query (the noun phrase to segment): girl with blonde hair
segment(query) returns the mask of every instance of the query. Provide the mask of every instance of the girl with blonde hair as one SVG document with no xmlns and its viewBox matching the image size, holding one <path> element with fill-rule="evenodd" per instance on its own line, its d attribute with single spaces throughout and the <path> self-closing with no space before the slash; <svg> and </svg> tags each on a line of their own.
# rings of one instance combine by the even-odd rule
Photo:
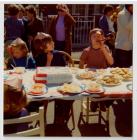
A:
<svg viewBox="0 0 137 140">
<path fill-rule="evenodd" d="M 8 69 L 12 69 L 14 67 L 25 67 L 26 69 L 35 68 L 35 62 L 33 58 L 28 52 L 29 52 L 26 44 L 22 39 L 18 38 L 12 42 L 8 49 L 9 55 L 10 53 L 10 58 L 8 60 L 7 67 Z"/>
</svg>

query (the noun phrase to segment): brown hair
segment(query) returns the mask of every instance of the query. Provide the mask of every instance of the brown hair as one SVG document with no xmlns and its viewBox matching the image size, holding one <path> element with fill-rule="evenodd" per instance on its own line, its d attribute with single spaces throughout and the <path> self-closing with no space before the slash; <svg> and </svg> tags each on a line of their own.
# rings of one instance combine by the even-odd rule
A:
<svg viewBox="0 0 137 140">
<path fill-rule="evenodd" d="M 42 47 L 42 49 L 46 49 L 48 43 L 52 42 L 53 40 L 51 36 L 51 35 L 40 32 L 39 31 L 34 39 L 34 43 L 33 41 L 34 47 L 34 48 L 38 48 Z M 39 38 L 39 36 L 42 36 L 42 38 Z"/>
<path fill-rule="evenodd" d="M 103 10 L 104 14 L 105 16 L 108 12 L 113 11 L 113 6 L 109 5 L 106 5 L 104 8 L 104 12 Z"/>
<path fill-rule="evenodd" d="M 36 16 L 36 8 L 32 5 L 27 6 L 25 9 L 27 10 L 25 11 L 31 13 L 35 18 Z"/>
<path fill-rule="evenodd" d="M 57 10 L 61 9 L 65 9 L 68 13 L 69 11 L 69 9 L 67 5 L 65 4 L 58 4 L 56 7 Z"/>
<path fill-rule="evenodd" d="M 26 55 L 27 57 L 28 51 L 29 53 L 26 43 L 20 38 L 18 38 L 12 42 L 10 46 L 11 50 L 10 54 L 11 53 L 12 56 L 14 49 L 17 49 L 23 51 L 25 57 Z"/>
<path fill-rule="evenodd" d="M 18 4 L 19 10 L 20 11 L 23 13 L 25 13 L 25 9 L 23 5 L 22 4 Z"/>
<path fill-rule="evenodd" d="M 21 90 L 19 90 L 9 85 L 4 84 L 4 114 L 9 115 L 7 114 L 11 115 L 15 115 L 15 113 L 17 113 L 21 111 L 23 107 L 25 107 L 27 105 L 27 101 L 26 94 Z"/>
<path fill-rule="evenodd" d="M 8 11 L 8 12 L 10 16 L 16 16 L 19 12 L 19 6 L 15 4 L 11 4 L 10 6 L 9 4 Z"/>
<path fill-rule="evenodd" d="M 104 33 L 102 29 L 98 28 L 93 28 L 95 29 L 90 30 L 89 35 L 89 41 L 91 44 L 91 36 L 97 32 L 99 31 L 103 36 L 104 34 Z"/>
</svg>

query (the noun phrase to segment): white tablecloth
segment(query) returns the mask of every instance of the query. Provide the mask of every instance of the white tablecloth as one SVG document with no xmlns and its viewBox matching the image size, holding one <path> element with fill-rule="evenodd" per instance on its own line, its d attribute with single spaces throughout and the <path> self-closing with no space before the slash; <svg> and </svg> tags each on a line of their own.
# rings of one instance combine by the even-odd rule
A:
<svg viewBox="0 0 137 140">
<path fill-rule="evenodd" d="M 72 100 L 80 99 L 86 96 L 95 97 L 100 97 L 100 96 L 96 94 L 92 94 L 84 92 L 79 94 L 64 95 L 58 92 L 57 91 L 56 89 L 60 86 L 58 85 L 47 85 L 48 87 L 48 91 L 44 95 L 38 96 L 27 95 L 28 99 L 32 101 L 39 100 L 46 100 L 57 99 Z M 120 85 L 116 86 L 110 86 L 112 87 L 107 86 L 103 86 L 103 87 L 105 90 L 105 92 L 101 98 L 105 100 L 111 99 L 117 98 L 115 99 L 122 98 L 132 98 L 132 93 L 131 91 L 127 89 L 127 84 L 133 83 L 130 81 L 128 82 L 122 82 Z M 26 70 L 26 71 L 22 76 L 23 80 L 23 84 L 25 88 L 26 92 L 26 94 L 28 90 L 34 82 L 33 79 L 33 75 L 35 74 L 35 70 Z M 73 75 L 73 81 L 74 83 L 81 84 L 82 80 L 78 80 L 75 75 L 74 73 Z M 78 73 L 79 72 L 84 70 L 78 69 Z"/>
</svg>

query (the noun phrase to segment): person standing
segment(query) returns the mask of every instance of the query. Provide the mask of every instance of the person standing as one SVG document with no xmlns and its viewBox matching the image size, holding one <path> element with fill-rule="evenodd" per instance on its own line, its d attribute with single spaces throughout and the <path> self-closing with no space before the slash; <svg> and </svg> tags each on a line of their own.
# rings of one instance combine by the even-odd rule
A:
<svg viewBox="0 0 137 140">
<path fill-rule="evenodd" d="M 34 48 L 32 43 L 34 38 L 37 34 L 39 32 L 44 32 L 43 24 L 41 19 L 36 16 L 36 10 L 34 6 L 30 5 L 25 8 L 26 10 L 28 22 L 26 29 L 27 31 L 27 36 L 29 44 L 30 50 L 31 52 L 32 50 L 32 53 L 35 57 L 36 52 L 37 53 Z"/>
<path fill-rule="evenodd" d="M 10 45 L 12 41 L 16 39 L 18 37 L 23 38 L 24 32 L 24 25 L 22 20 L 20 19 L 18 19 L 19 9 L 18 5 L 14 4 L 10 4 L 12 5 L 9 5 L 8 9 L 8 13 L 9 15 L 4 22 L 4 38 L 5 36 L 4 41 L 4 57 L 7 58 L 8 58 L 7 48 L 9 44 Z"/>
<path fill-rule="evenodd" d="M 21 19 L 23 21 L 24 25 L 24 34 L 22 39 L 26 42 L 27 46 L 27 48 L 29 44 L 28 43 L 27 37 L 27 33 L 26 29 L 27 31 L 26 27 L 27 29 L 28 19 L 26 17 L 26 13 L 25 8 L 22 4 L 18 4 L 19 8 L 19 9 L 18 19 Z M 28 49 L 29 49 L 30 48 L 28 48 Z"/>
<path fill-rule="evenodd" d="M 116 50 L 115 51 L 115 59 L 114 57 L 115 62 L 115 66 L 120 67 L 128 67 L 132 66 L 132 56 L 133 40 L 133 5 L 131 4 L 127 4 L 121 12 L 119 12 L 117 21 L 117 25 L 118 29 L 116 37 L 115 46 Z"/>
<path fill-rule="evenodd" d="M 115 46 L 114 44 L 115 42 L 115 36 L 114 23 L 111 19 L 111 17 L 113 13 L 113 7 L 111 5 L 107 5 L 106 7 L 105 5 L 103 17 L 102 15 L 101 18 L 99 20 L 99 26 L 103 31 L 106 38 L 107 36 L 107 40 L 106 43 L 111 51 L 112 51 L 112 55 L 113 54 Z"/>
<path fill-rule="evenodd" d="M 69 10 L 67 6 L 68 5 L 60 4 L 56 6 L 58 13 L 58 15 L 53 17 L 51 20 L 51 23 L 49 29 L 49 33 L 52 37 L 55 43 L 55 49 L 58 50 L 64 51 L 70 54 L 71 56 L 72 42 L 72 30 L 71 32 L 72 26 L 73 26 L 75 22 L 74 18 L 70 15 Z"/>
</svg>

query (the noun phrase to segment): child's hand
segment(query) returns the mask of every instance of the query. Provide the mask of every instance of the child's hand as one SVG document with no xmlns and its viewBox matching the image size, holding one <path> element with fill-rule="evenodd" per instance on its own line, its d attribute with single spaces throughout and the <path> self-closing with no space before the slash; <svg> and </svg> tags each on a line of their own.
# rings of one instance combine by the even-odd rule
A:
<svg viewBox="0 0 137 140">
<path fill-rule="evenodd" d="M 47 55 L 47 62 L 46 66 L 50 66 L 51 64 L 51 62 L 53 58 L 53 54 L 50 52 L 48 52 Z"/>
</svg>

